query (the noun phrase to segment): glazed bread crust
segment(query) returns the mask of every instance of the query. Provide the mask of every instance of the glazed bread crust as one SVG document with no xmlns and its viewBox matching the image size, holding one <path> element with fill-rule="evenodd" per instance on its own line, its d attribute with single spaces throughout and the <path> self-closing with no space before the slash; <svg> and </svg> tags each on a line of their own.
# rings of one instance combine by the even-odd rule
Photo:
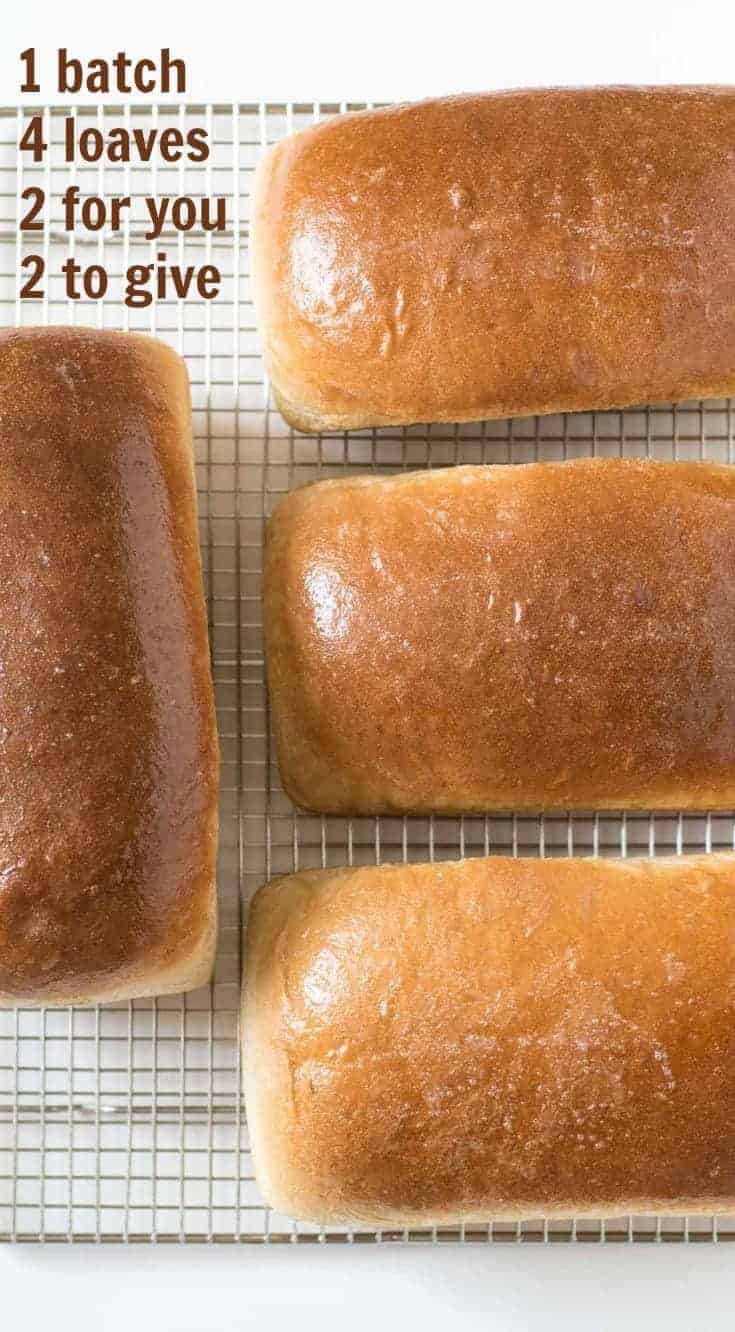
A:
<svg viewBox="0 0 735 1332">
<path fill-rule="evenodd" d="M 0 333 L 0 997 L 5 1002 L 83 1003 L 178 991 L 205 983 L 212 969 L 216 932 L 215 860 L 218 754 L 198 544 L 188 382 L 183 361 L 164 344 L 144 336 L 71 328 L 31 328 Z"/>
<path fill-rule="evenodd" d="M 327 1224 L 421 1226 L 503 1218 L 732 1211 L 735 1206 L 735 857 L 718 855 L 631 861 L 490 859 L 438 864 L 307 871 L 274 881 L 256 895 L 249 922 L 244 1020 L 244 1059 L 248 1122 L 259 1186 L 269 1204 L 283 1214 Z"/>
<path fill-rule="evenodd" d="M 259 168 L 254 196 L 254 286 L 267 364 L 278 404 L 289 423 L 306 432 L 423 421 L 459 421 L 730 395 L 735 391 L 735 188 L 730 161 L 735 134 L 735 90 L 726 87 L 624 88 L 538 90 L 454 97 L 330 119 L 271 147 Z"/>
<path fill-rule="evenodd" d="M 282 784 L 295 803 L 315 811 L 351 814 L 558 808 L 725 809 L 735 807 L 735 469 L 721 464 L 587 459 L 516 466 L 459 467 L 390 477 L 327 481 L 293 491 L 277 507 L 268 527 L 264 587 L 265 628 L 269 685 Z"/>
</svg>

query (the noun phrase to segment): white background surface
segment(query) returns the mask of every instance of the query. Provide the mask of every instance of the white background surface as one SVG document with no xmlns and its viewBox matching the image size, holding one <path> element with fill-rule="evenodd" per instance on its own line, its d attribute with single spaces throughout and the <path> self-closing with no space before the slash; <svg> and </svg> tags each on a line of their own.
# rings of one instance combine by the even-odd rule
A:
<svg viewBox="0 0 735 1332">
<path fill-rule="evenodd" d="M 664 1327 L 676 1332 L 714 1332 L 734 1325 L 735 1246 L 565 1246 L 556 1247 L 307 1249 L 21 1247 L 0 1249 L 0 1329 L 46 1332 L 229 1332 L 233 1329 L 412 1327 L 430 1330 L 455 1326 L 489 1329 L 637 1330 Z M 39 3 L 4 12 L 0 62 L 0 103 L 19 101 L 19 51 L 32 44 L 42 52 L 42 99 L 52 102 L 55 49 L 62 44 L 80 58 L 110 56 L 123 47 L 132 56 L 154 55 L 163 44 L 188 61 L 187 100 L 326 99 L 404 99 L 445 92 L 498 87 L 601 82 L 735 82 L 735 5 L 732 0 L 668 3 L 663 0 L 509 0 L 485 3 L 384 0 L 261 0 L 261 4 L 203 5 L 140 3 L 82 5 Z"/>
</svg>

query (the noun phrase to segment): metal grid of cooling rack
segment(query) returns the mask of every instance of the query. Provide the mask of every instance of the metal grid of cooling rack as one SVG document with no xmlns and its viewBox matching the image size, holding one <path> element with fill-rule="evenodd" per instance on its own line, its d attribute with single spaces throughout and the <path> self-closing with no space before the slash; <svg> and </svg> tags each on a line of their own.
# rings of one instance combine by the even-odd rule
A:
<svg viewBox="0 0 735 1332">
<path fill-rule="evenodd" d="M 202 546 L 223 764 L 219 872 L 221 934 L 212 985 L 193 994 L 85 1009 L 22 1009 L 0 1012 L 0 1240 L 168 1242 L 383 1241 L 725 1240 L 735 1238 L 735 1218 L 623 1218 L 605 1221 L 528 1222 L 412 1232 L 321 1232 L 267 1211 L 253 1181 L 239 1077 L 238 1008 L 243 926 L 250 896 L 266 877 L 301 866 L 447 858 L 497 852 L 528 855 L 659 854 L 735 846 L 735 820 L 729 816 L 566 815 L 415 819 L 328 819 L 296 814 L 281 790 L 269 732 L 263 670 L 259 586 L 263 525 L 274 498 L 297 483 L 352 472 L 568 457 L 597 453 L 734 461 L 732 404 L 719 402 L 462 426 L 379 430 L 320 437 L 295 436 L 271 407 L 260 361 L 250 297 L 248 250 L 249 188 L 254 165 L 266 144 L 325 115 L 355 109 L 349 104 L 53 108 L 0 111 L 0 323 L 82 323 L 148 330 L 171 342 L 186 357 L 192 386 Z M 40 250 L 52 270 L 70 253 L 105 263 L 113 283 L 132 262 L 150 263 L 163 245 L 178 263 L 217 261 L 224 277 L 217 301 L 162 301 L 142 310 L 126 309 L 116 296 L 100 302 L 66 300 L 60 276 L 49 278 L 44 302 L 19 302 L 17 277 L 24 254 Z M 203 166 L 65 166 L 61 149 L 64 116 L 76 115 L 80 125 L 207 126 L 213 151 Z M 225 235 L 196 230 L 150 242 L 144 238 L 142 197 L 160 193 L 228 196 L 228 225 Z M 122 233 L 63 233 L 60 195 L 71 182 L 87 193 L 131 195 L 134 207 Z M 39 167 L 22 161 L 16 146 L 28 117 L 40 110 L 50 151 Z M 41 236 L 18 231 L 22 190 L 40 183 L 48 199 Z"/>
</svg>

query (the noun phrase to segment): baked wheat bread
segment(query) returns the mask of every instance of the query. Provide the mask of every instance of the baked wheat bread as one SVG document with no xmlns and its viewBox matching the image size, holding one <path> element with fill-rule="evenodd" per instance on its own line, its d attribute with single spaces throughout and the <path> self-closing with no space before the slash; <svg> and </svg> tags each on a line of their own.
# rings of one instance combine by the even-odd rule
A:
<svg viewBox="0 0 735 1332">
<path fill-rule="evenodd" d="M 144 336 L 70 328 L 31 328 L 0 333 L 0 998 L 6 1002 L 84 1003 L 187 990 L 207 981 L 212 968 L 216 930 L 215 856 L 218 755 L 198 544 L 188 382 L 183 361 L 164 344 Z"/>
<path fill-rule="evenodd" d="M 267 365 L 279 407 L 290 424 L 310 432 L 423 421 L 456 421 L 629 405 L 640 402 L 727 396 L 735 391 L 735 181 L 731 165 L 735 133 L 735 89 L 699 87 L 629 87 L 522 91 L 454 97 L 329 119 L 273 146 L 260 164 L 254 194 L 254 287 Z"/>
<path fill-rule="evenodd" d="M 631 861 L 489 859 L 437 864 L 306 871 L 273 881 L 256 896 L 249 923 L 244 1018 L 244 1060 L 248 1123 L 258 1184 L 266 1201 L 280 1213 L 319 1223 L 403 1227 L 520 1217 L 735 1211 L 735 857 L 718 855 Z"/>
<path fill-rule="evenodd" d="M 608 459 L 514 466 L 462 467 L 393 476 L 340 479 L 297 489 L 279 503 L 270 521 L 266 543 L 264 606 L 268 675 L 281 779 L 293 801 L 315 811 L 352 814 L 557 808 L 732 809 L 735 805 L 735 469 L 726 465 Z"/>
</svg>

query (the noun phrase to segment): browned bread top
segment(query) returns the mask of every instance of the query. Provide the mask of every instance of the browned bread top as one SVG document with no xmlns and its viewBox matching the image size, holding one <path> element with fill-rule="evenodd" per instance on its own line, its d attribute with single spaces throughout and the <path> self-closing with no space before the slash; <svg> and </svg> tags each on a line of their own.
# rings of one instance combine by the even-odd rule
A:
<svg viewBox="0 0 735 1332">
<path fill-rule="evenodd" d="M 504 808 L 732 808 L 735 804 L 735 468 L 717 464 L 608 459 L 515 466 L 462 467 L 385 477 L 327 481 L 294 491 L 277 506 L 268 529 L 264 592 L 268 673 L 281 777 L 294 802 L 318 811 L 344 813 L 470 811 Z"/>
<path fill-rule="evenodd" d="M 525 91 L 453 97 L 331 119 L 275 145 L 259 168 L 254 200 L 254 279 L 266 357 L 279 405 L 287 419 L 303 430 L 330 430 L 415 421 L 454 421 L 727 395 L 735 390 L 735 181 L 731 167 L 735 129 L 735 90 L 703 87 L 624 87 Z"/>
<path fill-rule="evenodd" d="M 215 922 L 213 878 L 216 840 L 217 745 L 198 549 L 188 383 L 183 361 L 163 344 L 142 336 L 68 328 L 32 328 L 0 334 L 0 994 L 6 999 L 81 1000 L 151 993 L 205 980 L 211 965 Z"/>
<path fill-rule="evenodd" d="M 254 901 L 248 932 L 244 1034 L 248 1122 L 258 1180 L 267 1201 L 281 1213 L 318 1222 L 397 1226 L 508 1218 L 662 1212 L 731 1212 L 735 1207 L 735 987 L 735 857 L 714 855 L 637 861 L 485 859 L 450 863 L 301 872 L 270 883 Z"/>
</svg>

